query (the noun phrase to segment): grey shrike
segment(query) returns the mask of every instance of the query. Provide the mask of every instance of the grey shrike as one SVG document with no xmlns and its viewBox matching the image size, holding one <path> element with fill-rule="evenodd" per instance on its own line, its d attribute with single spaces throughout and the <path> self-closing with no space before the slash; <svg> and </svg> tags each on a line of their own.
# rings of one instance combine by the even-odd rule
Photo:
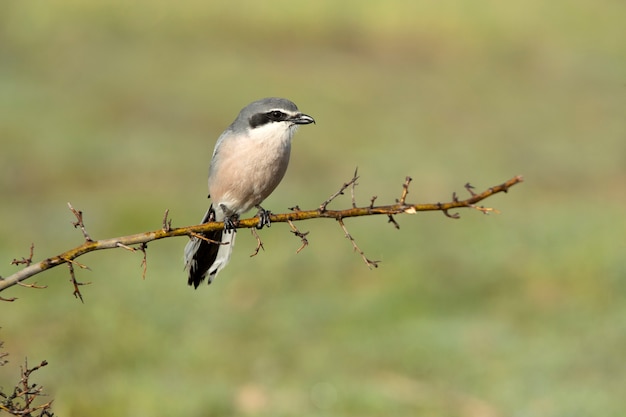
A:
<svg viewBox="0 0 626 417">
<path fill-rule="evenodd" d="M 282 179 L 288 166 L 292 137 L 298 126 L 316 122 L 313 118 L 300 112 L 294 102 L 281 98 L 266 98 L 253 102 L 242 109 L 236 119 L 219 137 L 214 149 L 209 171 L 208 184 L 209 193 L 212 203 L 202 220 L 202 224 L 213 221 L 224 222 L 224 230 L 209 232 L 203 235 L 210 241 L 192 237 L 184 249 L 185 269 L 188 273 L 188 284 L 197 288 L 207 276 L 209 285 L 215 277 L 228 263 L 233 249 L 236 231 L 235 227 L 239 216 L 254 207 L 258 209 L 259 223 L 257 227 L 269 226 L 269 213 L 259 205 L 270 195 Z"/>
</svg>

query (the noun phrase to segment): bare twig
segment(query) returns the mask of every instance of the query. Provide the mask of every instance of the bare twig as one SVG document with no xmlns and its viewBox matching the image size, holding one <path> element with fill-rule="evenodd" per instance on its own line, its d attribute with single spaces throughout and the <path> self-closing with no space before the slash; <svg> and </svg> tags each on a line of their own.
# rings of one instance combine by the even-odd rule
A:
<svg viewBox="0 0 626 417">
<path fill-rule="evenodd" d="M 22 257 L 22 259 L 18 260 L 14 258 L 11 263 L 12 265 L 16 265 L 25 264 L 26 266 L 30 266 L 34 253 L 34 243 L 31 243 L 29 257 L 27 258 Z"/>
<path fill-rule="evenodd" d="M 296 253 L 300 253 L 300 251 L 304 249 L 308 245 L 308 241 L 306 237 L 309 233 L 310 232 L 300 232 L 295 226 L 291 220 L 287 221 L 290 227 L 293 234 L 301 239 L 302 244 L 296 251 Z"/>
<path fill-rule="evenodd" d="M 472 186 L 469 182 L 467 183 L 466 183 L 464 187 L 472 196 L 472 197 L 476 196 L 475 192 L 472 190 L 476 187 Z"/>
<path fill-rule="evenodd" d="M 347 239 L 349 239 L 352 244 L 354 251 L 360 254 L 361 257 L 369 269 L 377 268 L 380 261 L 373 261 L 367 258 L 362 250 L 359 248 L 354 239 L 348 231 L 342 219 L 337 219 L 337 221 L 344 232 Z"/>
<path fill-rule="evenodd" d="M 355 183 L 358 179 L 357 172 L 355 169 L 355 174 L 351 180 L 346 183 L 344 183 L 340 189 L 337 192 L 332 195 L 320 205 L 319 210 L 322 213 L 327 211 L 326 209 L 329 203 L 333 201 L 334 199 L 340 195 L 343 195 L 345 190 L 351 185 Z"/>
<path fill-rule="evenodd" d="M 88 242 L 92 242 L 93 241 L 87 232 L 83 222 L 83 215 L 82 211 L 80 211 L 76 210 L 69 202 L 67 204 L 72 213 L 74 214 L 77 220 L 76 222 L 72 222 L 72 225 L 76 228 L 80 228 L 86 241 Z"/>
<path fill-rule="evenodd" d="M 356 185 L 358 185 L 355 180 L 351 185 L 351 195 L 352 207 L 354 208 L 358 207 L 356 206 L 355 195 L 355 189 Z M 358 167 L 356 167 L 354 173 L 353 178 L 358 178 Z"/>
<path fill-rule="evenodd" d="M 122 244 L 124 243 L 118 242 L 117 245 L 118 247 L 123 248 L 131 252 L 135 252 L 136 250 L 136 249 L 129 246 Z"/>
<path fill-rule="evenodd" d="M 406 198 L 409 191 L 408 191 L 410 183 L 412 180 L 413 179 L 409 176 L 407 176 L 403 185 L 403 189 L 400 200 L 399 199 L 399 204 L 405 204 Z"/>
<path fill-rule="evenodd" d="M 262 248 L 264 251 L 264 247 L 259 235 L 258 234 L 255 227 L 250 229 L 252 234 L 256 239 L 257 243 L 254 253 L 251 254 L 250 257 L 253 257 L 257 255 Z"/>
<path fill-rule="evenodd" d="M 458 218 L 458 213 L 449 214 L 449 210 L 464 208 L 476 208 L 477 203 L 499 193 L 506 192 L 513 186 L 523 182 L 522 176 L 516 176 L 499 185 L 491 187 L 480 193 L 471 192 L 471 197 L 461 201 L 454 194 L 452 201 L 444 203 L 434 203 L 398 204 L 374 206 L 374 197 L 368 206 L 360 207 L 353 207 L 342 210 L 330 210 L 326 208 L 327 204 L 339 195 L 357 179 L 355 178 L 347 183 L 336 193 L 318 208 L 311 210 L 301 210 L 295 207 L 289 212 L 281 214 L 272 214 L 269 220 L 273 223 L 300 221 L 316 218 L 346 219 L 352 217 L 376 215 L 397 215 L 405 213 L 410 214 L 423 211 L 442 211 L 447 217 Z M 203 224 L 166 230 L 160 229 L 150 232 L 144 232 L 132 235 L 94 241 L 88 239 L 81 245 L 57 255 L 38 262 L 34 262 L 11 275 L 0 280 L 0 292 L 44 271 L 62 264 L 73 262 L 80 265 L 73 260 L 87 253 L 99 250 L 118 248 L 120 243 L 129 246 L 145 243 L 161 239 L 179 236 L 191 236 L 207 240 L 202 234 L 217 230 L 222 230 L 225 225 L 221 222 L 211 222 Z M 257 216 L 241 220 L 237 224 L 237 228 L 252 228 L 258 225 L 259 220 Z M 481 212 L 491 212 L 496 210 L 482 207 Z"/>
<path fill-rule="evenodd" d="M 31 374 L 48 365 L 48 362 L 44 360 L 39 365 L 29 368 L 27 358 L 21 368 L 21 376 L 19 381 L 15 386 L 11 394 L 0 391 L 0 410 L 4 411 L 14 416 L 41 417 L 52 417 L 53 414 L 51 410 L 52 400 L 40 405 L 35 405 L 35 402 L 39 397 L 44 396 L 43 391 L 43 387 L 29 381 Z"/>
<path fill-rule="evenodd" d="M 392 223 L 393 224 L 395 228 L 399 230 L 400 228 L 399 224 L 397 222 L 393 216 L 394 215 L 389 214 L 388 217 L 388 223 Z"/>
<path fill-rule="evenodd" d="M 84 301 L 81 293 L 79 289 L 79 286 L 92 284 L 89 282 L 85 283 L 77 281 L 75 274 L 73 265 L 75 264 L 82 269 L 89 269 L 88 267 L 73 260 L 67 260 L 68 265 L 70 274 L 70 281 L 72 282 L 74 290 L 73 291 L 73 295 L 77 298 L 84 304 Z"/>
<path fill-rule="evenodd" d="M 21 282 L 17 284 L 23 287 L 37 289 L 45 289 L 48 287 L 45 285 L 37 285 L 37 283 L 27 284 Z"/>
<path fill-rule="evenodd" d="M 78 287 L 80 285 L 76 279 L 74 271 L 73 265 L 70 261 L 68 264 L 70 275 L 71 281 L 74 287 L 73 295 L 77 298 L 79 298 L 82 303 L 84 303 L 84 301 L 81 293 Z"/>
<path fill-rule="evenodd" d="M 141 243 L 138 249 L 139 250 L 144 253 L 143 254 L 143 258 L 141 264 L 142 270 L 143 268 L 142 274 L 142 278 L 144 281 L 146 276 L 147 270 L 147 243 Z"/>
<path fill-rule="evenodd" d="M 166 209 L 164 215 L 163 221 L 162 224 L 163 224 L 162 229 L 166 232 L 170 231 L 171 229 L 171 219 L 168 219 L 169 209 Z"/>
<path fill-rule="evenodd" d="M 190 232 L 189 235 L 190 236 L 203 240 L 209 243 L 214 244 L 222 245 L 229 244 L 227 241 L 226 243 L 224 242 L 218 241 L 211 239 L 208 238 L 202 234 L 201 234 L 194 232 Z"/>
</svg>

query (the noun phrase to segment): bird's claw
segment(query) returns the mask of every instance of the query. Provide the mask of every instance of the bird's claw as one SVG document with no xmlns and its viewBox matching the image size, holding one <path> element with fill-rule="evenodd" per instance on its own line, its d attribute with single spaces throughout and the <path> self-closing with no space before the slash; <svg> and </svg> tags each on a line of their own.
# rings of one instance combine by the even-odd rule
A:
<svg viewBox="0 0 626 417">
<path fill-rule="evenodd" d="M 256 206 L 259 210 L 256 216 L 259 220 L 258 224 L 256 226 L 257 229 L 261 229 L 265 226 L 270 227 L 271 223 L 270 218 L 271 212 L 262 208 L 261 206 Z"/>
</svg>

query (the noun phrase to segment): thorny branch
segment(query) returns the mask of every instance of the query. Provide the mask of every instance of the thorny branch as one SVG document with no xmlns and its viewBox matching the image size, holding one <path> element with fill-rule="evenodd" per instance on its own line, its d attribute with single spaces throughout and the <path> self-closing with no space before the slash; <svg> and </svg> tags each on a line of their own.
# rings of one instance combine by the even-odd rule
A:
<svg viewBox="0 0 626 417">
<path fill-rule="evenodd" d="M 0 410 L 4 411 L 14 416 L 43 417 L 54 417 L 51 408 L 52 404 L 52 400 L 46 402 L 42 404 L 36 405 L 35 402 L 39 397 L 46 396 L 43 392 L 43 387 L 30 382 L 30 375 L 48 364 L 45 360 L 38 365 L 31 368 L 28 367 L 28 362 L 26 359 L 24 364 L 21 368 L 21 376 L 19 381 L 13 389 L 13 392 L 5 392 L 0 388 Z M 0 358 L 6 357 L 7 353 L 1 353 Z M 0 359 L 0 365 L 4 365 L 6 361 Z M 0 348 L 2 344 L 0 341 Z"/>
<path fill-rule="evenodd" d="M 397 228 L 399 227 L 393 216 L 405 213 L 412 214 L 422 211 L 440 211 L 448 217 L 456 219 L 460 217 L 459 213 L 450 214 L 450 209 L 473 208 L 486 214 L 498 211 L 494 209 L 475 205 L 479 202 L 501 192 L 506 193 L 510 187 L 523 182 L 523 178 L 519 176 L 514 177 L 503 183 L 489 188 L 480 193 L 474 192 L 474 188 L 469 183 L 464 186 L 470 194 L 469 198 L 462 200 L 454 193 L 450 202 L 425 203 L 411 204 L 406 202 L 410 178 L 406 178 L 400 198 L 395 204 L 375 206 L 375 196 L 370 199 L 369 205 L 357 208 L 354 198 L 354 186 L 358 178 L 356 170 L 354 176 L 315 210 L 301 210 L 298 206 L 292 207 L 288 213 L 270 215 L 270 221 L 274 223 L 287 222 L 296 236 L 301 238 L 303 245 L 298 251 L 302 250 L 308 243 L 305 233 L 296 232 L 292 222 L 318 218 L 331 218 L 337 220 L 347 236 L 350 236 L 343 222 L 345 218 L 374 215 L 386 215 L 391 223 Z M 179 236 L 193 236 L 203 238 L 202 234 L 210 231 L 221 230 L 225 225 L 221 222 L 211 222 L 199 225 L 176 228 L 172 228 L 166 210 L 161 229 L 127 236 L 92 241 L 86 230 L 83 221 L 83 213 L 75 209 L 68 203 L 70 209 L 77 219 L 73 226 L 81 229 L 85 240 L 83 244 L 58 255 L 36 262 L 31 259 L 14 260 L 13 264 L 23 264 L 28 265 L 12 275 L 0 279 L 0 292 L 44 271 L 62 264 L 68 264 L 75 297 L 83 299 L 78 287 L 84 284 L 77 281 L 74 274 L 73 265 L 77 265 L 84 269 L 88 268 L 74 260 L 77 258 L 92 251 L 124 247 L 129 248 L 133 245 L 141 245 L 139 249 L 145 254 L 143 264 L 145 276 L 145 256 L 146 244 L 152 241 Z M 326 207 L 350 186 L 353 186 L 353 203 L 351 208 L 340 210 L 331 210 Z M 260 220 L 256 216 L 238 221 L 237 228 L 255 228 Z M 356 251 L 360 253 L 369 267 L 374 266 L 376 262 L 369 261 L 351 238 Z M 0 300 L 10 301 L 14 298 L 0 298 Z"/>
</svg>

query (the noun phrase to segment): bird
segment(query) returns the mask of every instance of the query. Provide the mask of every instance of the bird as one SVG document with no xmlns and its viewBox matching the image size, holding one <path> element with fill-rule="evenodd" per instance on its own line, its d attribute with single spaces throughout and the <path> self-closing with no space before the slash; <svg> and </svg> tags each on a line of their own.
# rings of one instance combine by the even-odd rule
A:
<svg viewBox="0 0 626 417">
<path fill-rule="evenodd" d="M 213 151 L 209 170 L 208 187 L 211 204 L 201 222 L 224 222 L 224 229 L 203 233 L 204 239 L 193 236 L 184 248 L 185 269 L 188 279 L 188 284 L 196 289 L 208 277 L 207 283 L 211 284 L 215 277 L 229 262 L 234 246 L 237 222 L 240 216 L 254 207 L 258 209 L 258 229 L 270 225 L 270 213 L 262 208 L 260 204 L 273 192 L 283 178 L 288 166 L 293 136 L 299 126 L 315 123 L 314 118 L 299 111 L 297 106 L 287 98 L 267 97 L 253 102 L 244 107 L 235 119 L 218 138 Z"/>
</svg>

